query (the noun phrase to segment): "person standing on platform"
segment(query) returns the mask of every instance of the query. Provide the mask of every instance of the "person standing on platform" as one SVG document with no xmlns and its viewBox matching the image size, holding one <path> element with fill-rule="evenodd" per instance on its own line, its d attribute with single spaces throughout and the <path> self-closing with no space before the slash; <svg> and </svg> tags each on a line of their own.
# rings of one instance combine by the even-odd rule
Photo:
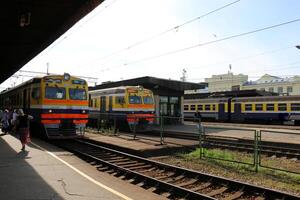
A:
<svg viewBox="0 0 300 200">
<path fill-rule="evenodd" d="M 17 135 L 18 133 L 22 146 L 22 151 L 25 151 L 25 145 L 29 143 L 30 141 L 30 134 L 29 130 L 30 126 L 30 120 L 34 119 L 33 118 L 32 116 L 25 114 L 24 113 L 22 109 L 18 109 L 17 115 L 18 114 L 16 126 Z"/>
<path fill-rule="evenodd" d="M 2 132 L 6 134 L 8 132 L 9 126 L 9 112 L 6 108 L 5 111 L 4 111 L 1 119 L 2 125 Z"/>
<path fill-rule="evenodd" d="M 12 128 L 11 129 L 14 134 L 16 131 L 16 125 L 18 114 L 17 113 L 17 109 L 14 109 L 12 116 L 11 122 Z"/>
</svg>

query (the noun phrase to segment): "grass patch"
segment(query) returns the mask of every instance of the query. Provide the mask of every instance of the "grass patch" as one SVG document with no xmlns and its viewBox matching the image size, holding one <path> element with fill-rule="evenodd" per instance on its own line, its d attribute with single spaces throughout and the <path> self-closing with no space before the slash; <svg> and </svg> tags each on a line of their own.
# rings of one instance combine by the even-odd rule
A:
<svg viewBox="0 0 300 200">
<path fill-rule="evenodd" d="M 204 149 L 204 155 L 202 160 L 200 160 L 200 149 L 198 148 L 192 152 L 186 153 L 179 153 L 177 156 L 187 161 L 206 163 L 212 165 L 216 167 L 222 167 L 223 169 L 233 171 L 237 173 L 251 173 L 255 171 L 253 163 L 253 154 L 233 151 L 221 149 Z M 269 178 L 276 180 L 280 180 L 284 182 L 292 182 L 296 184 L 300 184 L 300 174 L 292 173 L 260 167 L 259 166 L 257 174 L 261 174 Z M 264 162 L 268 164 L 268 166 L 275 166 L 280 169 L 285 169 L 287 165 L 295 166 L 290 162 L 292 161 L 285 159 L 277 159 L 277 160 L 273 158 L 263 157 Z"/>
<path fill-rule="evenodd" d="M 258 172 L 255 172 L 255 168 L 251 165 L 218 160 L 216 159 L 211 159 L 207 158 L 199 159 L 200 154 L 200 150 L 197 149 L 191 152 L 179 152 L 173 156 L 165 158 L 157 159 L 161 162 L 164 162 L 185 168 L 194 170 L 205 173 L 212 174 L 223 177 L 253 184 L 257 185 L 287 192 L 296 195 L 300 196 L 300 174 L 289 173 L 271 169 L 260 167 L 258 168 Z M 210 149 L 205 152 L 207 155 L 229 159 L 234 158 L 235 160 L 252 163 L 253 161 L 253 154 L 249 153 L 243 153 L 234 151 L 217 149 Z M 281 163 L 280 167 L 293 166 L 299 170 L 298 165 L 300 162 L 298 161 L 288 159 L 271 157 L 266 156 L 262 156 L 262 161 L 269 164 L 274 164 Z"/>
</svg>

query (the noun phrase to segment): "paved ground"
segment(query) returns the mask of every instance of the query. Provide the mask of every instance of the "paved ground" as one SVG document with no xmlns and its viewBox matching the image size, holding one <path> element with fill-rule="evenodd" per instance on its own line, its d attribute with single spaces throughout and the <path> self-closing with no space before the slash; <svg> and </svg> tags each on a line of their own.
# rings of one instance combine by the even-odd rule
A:
<svg viewBox="0 0 300 200">
<path fill-rule="evenodd" d="M 71 200 L 84 200 L 103 199 L 107 200 L 114 199 L 141 199 L 145 200 L 156 199 L 165 199 L 160 196 L 103 172 L 99 172 L 96 168 L 84 162 L 68 152 L 63 151 L 44 142 L 39 140 L 33 139 L 33 144 L 30 145 L 24 153 L 20 151 L 20 144 L 17 139 L 10 135 L 1 135 L 0 140 L 0 189 L 1 199 L 8 199 L 13 200 L 17 199 L 36 200 L 47 200 L 45 199 L 58 200 L 62 199 Z M 45 150 L 41 150 L 37 145 L 42 146 Z"/>
</svg>

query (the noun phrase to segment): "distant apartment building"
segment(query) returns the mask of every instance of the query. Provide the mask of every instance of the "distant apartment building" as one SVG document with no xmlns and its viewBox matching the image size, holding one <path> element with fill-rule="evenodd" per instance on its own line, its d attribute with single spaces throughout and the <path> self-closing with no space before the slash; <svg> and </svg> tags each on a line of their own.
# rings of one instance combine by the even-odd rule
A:
<svg viewBox="0 0 300 200">
<path fill-rule="evenodd" d="M 212 75 L 212 77 L 210 78 L 205 78 L 205 82 L 209 83 L 208 84 L 208 91 L 211 92 L 227 91 L 238 90 L 242 87 L 242 85 L 248 81 L 248 76 L 246 75 L 241 74 L 235 75 L 233 73 L 229 72 L 226 74 L 216 75 Z"/>
<path fill-rule="evenodd" d="M 255 81 L 249 81 L 245 82 L 241 88 L 242 90 L 246 90 L 253 89 L 266 91 L 278 93 L 281 95 L 300 95 L 300 76 L 295 76 L 288 78 L 283 78 L 266 74 L 259 79 Z"/>
</svg>

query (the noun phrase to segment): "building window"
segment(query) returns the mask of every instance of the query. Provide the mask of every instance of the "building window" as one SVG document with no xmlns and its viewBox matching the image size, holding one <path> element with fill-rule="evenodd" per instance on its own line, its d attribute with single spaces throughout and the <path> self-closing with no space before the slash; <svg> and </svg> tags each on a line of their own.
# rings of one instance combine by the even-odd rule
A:
<svg viewBox="0 0 300 200">
<path fill-rule="evenodd" d="M 278 87 L 277 91 L 279 92 L 277 93 L 283 93 L 283 88 L 282 87 Z"/>
<path fill-rule="evenodd" d="M 286 111 L 287 109 L 287 104 L 278 104 L 278 111 Z"/>
<path fill-rule="evenodd" d="M 194 111 L 196 106 L 195 105 L 191 105 L 190 107 L 191 108 L 189 109 Z"/>
<path fill-rule="evenodd" d="M 189 105 L 184 105 L 184 110 L 187 110 L 185 111 L 189 110 Z"/>
<path fill-rule="evenodd" d="M 291 110 L 294 111 L 300 111 L 300 103 L 292 103 L 291 106 Z"/>
<path fill-rule="evenodd" d="M 198 104 L 200 105 L 198 105 L 198 110 L 203 110 L 203 105 Z"/>
<path fill-rule="evenodd" d="M 266 106 L 266 110 L 269 111 L 274 111 L 274 104 L 267 104 Z"/>
<path fill-rule="evenodd" d="M 288 86 L 287 89 L 287 93 L 292 93 L 293 91 L 293 90 L 292 86 Z"/>
<path fill-rule="evenodd" d="M 248 111 L 252 111 L 252 104 L 245 104 L 245 110 Z"/>
<path fill-rule="evenodd" d="M 205 110 L 210 111 L 210 105 L 205 105 Z"/>
<path fill-rule="evenodd" d="M 255 107 L 256 111 L 262 111 L 263 109 L 263 104 L 256 104 Z"/>
<path fill-rule="evenodd" d="M 268 90 L 270 91 L 268 92 L 274 92 L 274 88 L 272 87 L 271 86 Z"/>
</svg>

